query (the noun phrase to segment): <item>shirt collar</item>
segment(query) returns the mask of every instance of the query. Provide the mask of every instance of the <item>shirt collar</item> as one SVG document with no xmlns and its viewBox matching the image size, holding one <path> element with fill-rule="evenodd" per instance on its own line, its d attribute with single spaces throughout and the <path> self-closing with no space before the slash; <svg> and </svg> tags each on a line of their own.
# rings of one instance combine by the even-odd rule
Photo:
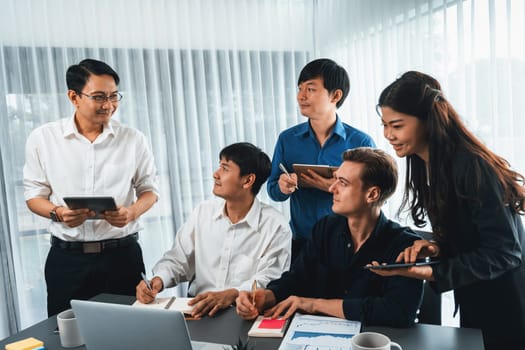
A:
<svg viewBox="0 0 525 350">
<path fill-rule="evenodd" d="M 375 238 L 380 235 L 380 233 L 384 231 L 383 228 L 387 223 L 388 220 L 387 219 L 382 210 L 378 219 L 374 229 L 371 234 L 369 238 L 369 239 L 374 238 Z"/>
<path fill-rule="evenodd" d="M 65 119 L 64 123 L 63 134 L 64 138 L 74 135 L 80 135 L 77 127 L 75 121 L 75 115 L 74 112 L 72 117 Z M 113 125 L 114 126 L 120 125 L 118 121 L 110 119 L 109 123 L 104 125 L 103 128 L 102 137 L 99 136 L 101 140 L 106 138 L 107 136 L 116 134 L 115 133 Z"/>
<path fill-rule="evenodd" d="M 381 211 L 376 224 L 371 234 L 367 240 L 367 241 L 380 235 L 380 234 L 383 230 L 383 227 L 387 224 L 388 220 L 384 214 L 383 211 Z M 342 231 L 341 233 L 343 236 L 347 236 L 350 233 L 347 222 L 346 218 L 347 217 L 341 216 L 345 218 L 344 223 L 345 226 L 347 231 L 345 232 Z"/>
<path fill-rule="evenodd" d="M 315 137 L 314 133 L 310 125 L 309 121 L 298 125 L 295 134 L 298 136 L 303 136 L 310 135 L 311 137 Z M 342 138 L 342 139 L 346 139 L 346 135 L 343 123 L 338 115 L 336 113 L 336 121 L 332 134 L 335 134 Z"/>
<path fill-rule="evenodd" d="M 244 218 L 234 225 L 237 225 L 243 223 L 245 223 L 256 230 L 257 226 L 258 228 L 261 209 L 260 201 L 256 198 L 254 198 L 254 201 L 250 209 Z M 214 220 L 226 219 L 229 220 L 228 216 L 225 213 L 225 200 L 222 200 L 222 204 L 218 206 L 216 211 L 212 216 Z"/>
<path fill-rule="evenodd" d="M 64 121 L 64 126 L 63 131 L 64 129 L 63 136 L 66 137 L 67 137 L 71 135 L 78 134 L 78 130 L 74 121 L 74 113 L 73 116 L 69 118 Z"/>
</svg>

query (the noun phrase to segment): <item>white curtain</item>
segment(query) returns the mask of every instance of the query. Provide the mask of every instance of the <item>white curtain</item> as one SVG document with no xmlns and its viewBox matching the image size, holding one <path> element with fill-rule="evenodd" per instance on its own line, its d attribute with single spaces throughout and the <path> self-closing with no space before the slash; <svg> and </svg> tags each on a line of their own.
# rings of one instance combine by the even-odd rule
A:
<svg viewBox="0 0 525 350">
<path fill-rule="evenodd" d="M 0 338 L 46 317 L 46 295 L 43 268 L 49 247 L 49 235 L 46 231 L 47 221 L 29 212 L 23 198 L 22 174 L 25 141 L 30 131 L 41 124 L 71 115 L 73 110 L 66 96 L 65 73 L 68 66 L 88 57 L 100 59 L 110 64 L 121 76 L 120 88 L 124 96 L 116 118 L 143 131 L 151 143 L 160 176 L 161 199 L 142 219 L 145 226 L 140 238 L 148 271 L 172 244 L 174 233 L 199 201 L 212 196 L 213 172 L 217 167 L 219 151 L 226 145 L 240 141 L 252 142 L 271 154 L 279 131 L 298 122 L 295 99 L 297 72 L 308 61 L 312 45 L 312 35 L 304 35 L 304 28 L 312 24 L 312 2 L 296 1 L 133 0 L 109 1 L 50 0 L 44 1 L 20 0 L 0 0 L 0 67 L 1 169 L 5 183 L 2 187 L 1 219 L 2 286 L 7 287 L 0 300 L 2 310 Z M 267 201 L 266 191 L 263 187 L 260 198 Z"/>
<path fill-rule="evenodd" d="M 344 120 L 372 135 L 379 147 L 390 151 L 374 109 L 380 91 L 404 71 L 414 69 L 429 73 L 442 82 L 445 92 L 469 125 L 491 148 L 508 159 L 520 171 L 525 171 L 525 156 L 519 141 L 525 122 L 518 114 L 525 106 L 520 83 L 525 75 L 524 0 L 420 0 L 93 0 L 0 0 L 0 165 L 0 338 L 45 318 L 46 297 L 43 268 L 49 245 L 47 221 L 29 212 L 23 200 L 22 173 L 25 141 L 29 132 L 43 123 L 71 115 L 73 110 L 66 97 L 65 72 L 68 66 L 88 57 L 104 60 L 119 71 L 124 98 L 116 118 L 143 131 L 150 141 L 161 177 L 161 200 L 142 218 L 145 225 L 141 238 L 147 270 L 171 246 L 174 233 L 198 202 L 211 196 L 212 173 L 218 163 L 218 153 L 225 145 L 239 141 L 253 142 L 271 155 L 278 132 L 305 119 L 297 113 L 295 98 L 297 75 L 306 62 L 317 57 L 333 58 L 349 70 L 352 87 L 349 97 L 339 112 Z M 400 186 L 395 197 L 389 201 L 387 212 L 394 214 L 399 204 Z M 264 187 L 259 197 L 268 202 Z M 285 212 L 287 206 L 271 202 Z"/>
<path fill-rule="evenodd" d="M 316 55 L 332 57 L 346 66 L 351 76 L 352 90 L 348 102 L 343 105 L 342 114 L 350 122 L 367 131 L 375 140 L 378 146 L 394 154 L 382 135 L 380 120 L 374 109 L 381 90 L 405 71 L 418 70 L 433 76 L 441 82 L 445 94 L 458 111 L 469 128 L 491 149 L 508 160 L 514 168 L 525 173 L 525 154 L 522 150 L 525 119 L 522 115 L 525 105 L 523 82 L 525 75 L 525 0 L 379 0 L 353 1 L 341 0 L 325 1 L 319 0 L 316 18 Z M 397 212 L 403 188 L 402 180 L 395 197 L 387 203 L 391 213 Z M 404 162 L 399 162 L 400 168 L 404 176 Z"/>
</svg>

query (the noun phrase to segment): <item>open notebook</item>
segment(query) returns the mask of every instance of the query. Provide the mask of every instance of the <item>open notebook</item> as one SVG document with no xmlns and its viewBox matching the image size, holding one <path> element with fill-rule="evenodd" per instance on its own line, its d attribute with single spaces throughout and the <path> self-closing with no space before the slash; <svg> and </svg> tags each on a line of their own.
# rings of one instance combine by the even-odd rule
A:
<svg viewBox="0 0 525 350">
<path fill-rule="evenodd" d="M 158 309 L 163 309 L 176 310 L 181 312 L 187 315 L 191 315 L 193 308 L 194 307 L 187 304 L 193 298 L 183 297 L 161 297 L 156 299 L 153 303 L 144 304 L 137 300 L 132 306 L 140 307 L 144 307 Z"/>
</svg>

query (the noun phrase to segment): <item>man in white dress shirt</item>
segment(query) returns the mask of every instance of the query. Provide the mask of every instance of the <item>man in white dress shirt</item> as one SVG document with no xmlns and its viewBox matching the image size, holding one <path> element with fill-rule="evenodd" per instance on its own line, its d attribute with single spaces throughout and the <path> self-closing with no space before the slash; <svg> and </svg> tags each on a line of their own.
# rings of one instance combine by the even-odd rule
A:
<svg viewBox="0 0 525 350">
<path fill-rule="evenodd" d="M 142 252 L 137 240 L 141 225 L 137 219 L 156 202 L 158 190 L 154 160 L 146 139 L 142 133 L 111 119 L 118 106 L 122 95 L 118 92 L 119 76 L 110 66 L 100 61 L 87 59 L 68 68 L 66 75 L 69 99 L 76 109 L 72 117 L 45 124 L 32 131 L 26 143 L 26 161 L 24 169 L 24 195 L 29 209 L 39 215 L 50 219 L 51 247 L 45 264 L 45 275 L 47 287 L 48 316 L 53 315 L 70 307 L 70 299 L 87 299 L 101 293 L 135 295 L 135 285 L 140 281 L 144 266 Z M 95 213 L 87 209 L 71 210 L 64 204 L 63 197 L 80 195 L 85 196 L 101 195 L 114 197 L 118 210 L 105 212 L 100 219 L 93 219 Z"/>
<path fill-rule="evenodd" d="M 231 305 L 242 290 L 251 290 L 255 280 L 257 287 L 263 288 L 271 281 L 280 277 L 283 272 L 288 270 L 291 257 L 291 231 L 285 217 L 274 208 L 259 201 L 256 197 L 262 185 L 268 178 L 271 168 L 271 162 L 268 156 L 258 148 L 249 143 L 237 143 L 226 147 L 221 151 L 219 168 L 213 173 L 214 181 L 213 193 L 222 199 L 206 200 L 198 205 L 187 222 L 178 230 L 173 246 L 153 268 L 154 276 L 150 283 L 151 291 L 143 280 L 137 285 L 136 298 L 143 303 L 151 303 L 159 291 L 185 281 L 190 281 L 188 295 L 195 296 L 190 305 L 194 305 L 192 316 L 199 318 L 205 315 L 212 316 L 218 311 Z"/>
</svg>

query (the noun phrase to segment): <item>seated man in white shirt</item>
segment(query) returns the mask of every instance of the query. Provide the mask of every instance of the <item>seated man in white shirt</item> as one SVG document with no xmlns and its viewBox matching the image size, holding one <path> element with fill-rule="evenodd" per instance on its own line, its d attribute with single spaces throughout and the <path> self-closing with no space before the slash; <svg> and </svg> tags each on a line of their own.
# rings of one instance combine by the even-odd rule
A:
<svg viewBox="0 0 525 350">
<path fill-rule="evenodd" d="M 249 143 L 236 143 L 226 147 L 221 151 L 219 168 L 215 171 L 213 193 L 222 199 L 207 200 L 199 204 L 187 222 L 178 230 L 173 246 L 153 268 L 154 276 L 150 282 L 151 291 L 143 280 L 136 287 L 136 298 L 143 303 L 151 303 L 163 288 L 172 287 L 182 282 L 190 281 L 188 294 L 195 297 L 189 305 L 194 305 L 192 316 L 198 318 L 205 315 L 214 316 L 219 310 L 231 306 L 241 290 L 251 290 L 254 280 L 258 288 L 265 288 L 269 282 L 278 278 L 289 268 L 291 256 L 291 231 L 287 222 L 282 214 L 272 207 L 259 201 L 256 196 L 271 172 L 271 162 L 268 156 L 258 148 Z"/>
</svg>

